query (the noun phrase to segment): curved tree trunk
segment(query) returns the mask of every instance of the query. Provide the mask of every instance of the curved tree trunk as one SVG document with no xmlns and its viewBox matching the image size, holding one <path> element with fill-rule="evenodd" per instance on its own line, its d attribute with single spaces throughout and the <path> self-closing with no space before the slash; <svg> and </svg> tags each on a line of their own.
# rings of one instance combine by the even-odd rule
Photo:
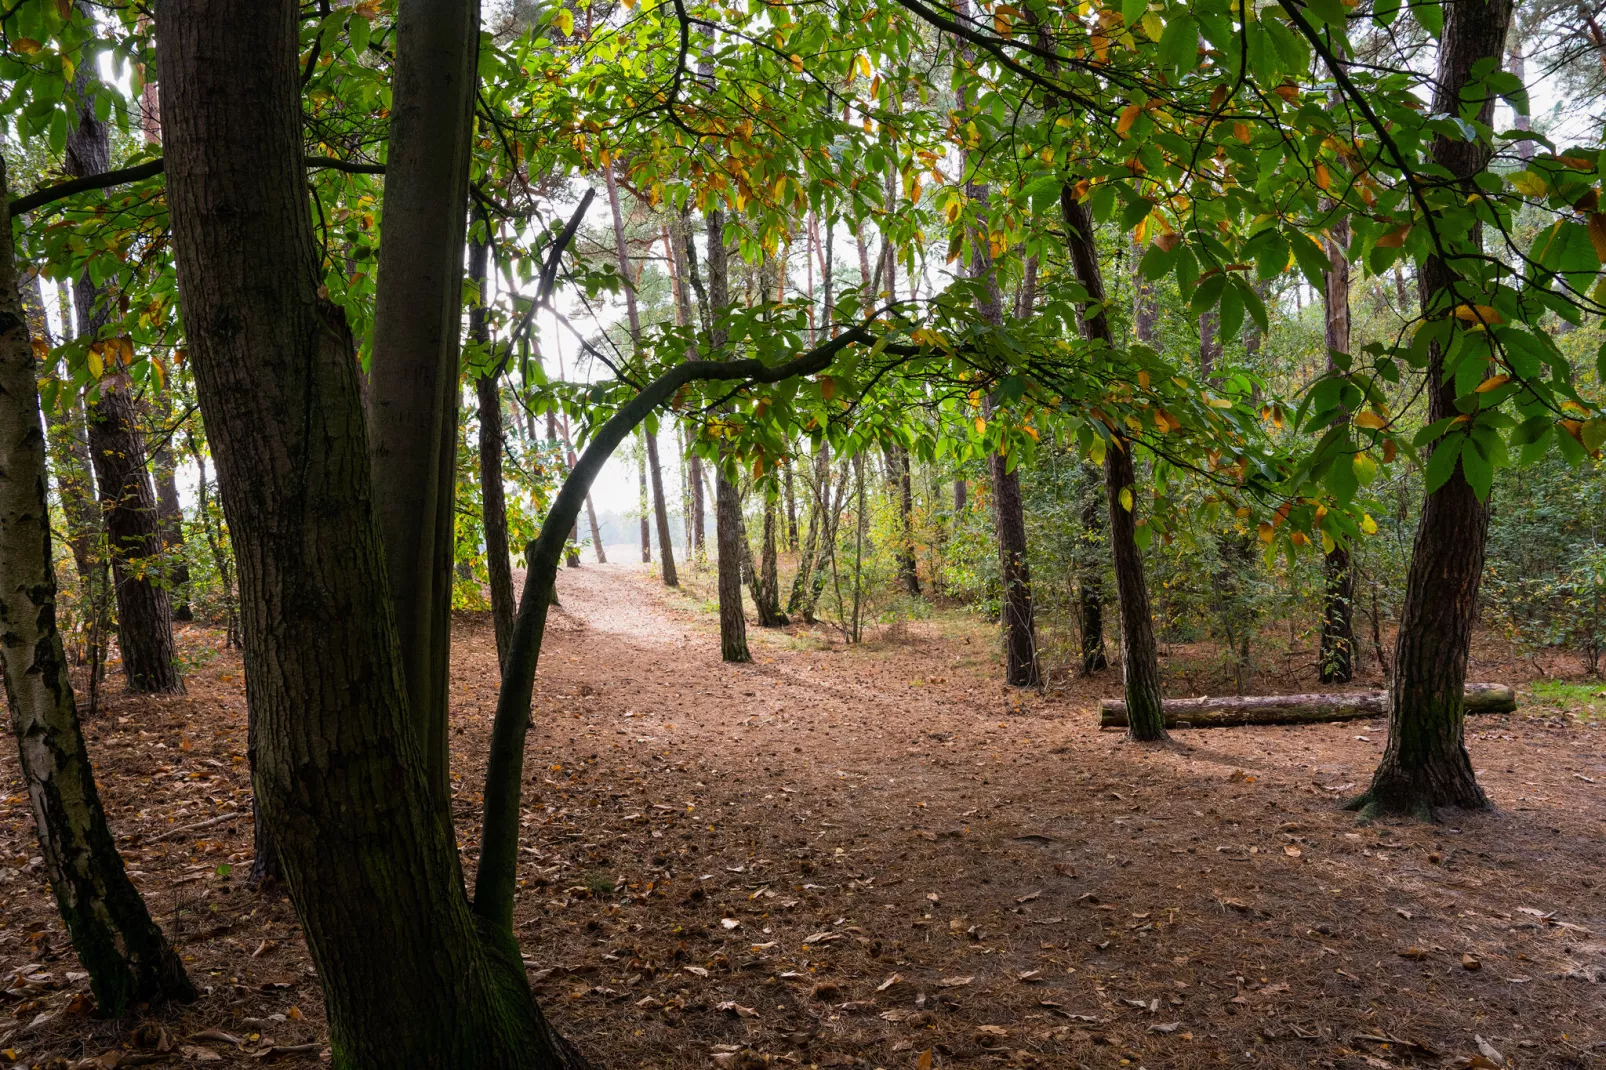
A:
<svg viewBox="0 0 1606 1070">
<path fill-rule="evenodd" d="M 1112 428 L 1105 456 L 1105 483 L 1109 522 L 1108 531 L 1121 615 L 1123 667 L 1126 699 L 1130 714 L 1129 735 L 1133 740 L 1154 741 L 1168 739 L 1163 720 L 1158 654 L 1147 593 L 1141 550 L 1135 539 L 1135 475 L 1129 440 Z M 1106 294 L 1098 258 L 1092 214 L 1086 205 L 1074 197 L 1070 183 L 1061 187 L 1061 209 L 1075 274 L 1099 311 L 1082 321 L 1087 337 L 1114 347 L 1114 339 L 1102 307 Z M 1125 491 L 1131 506 L 1122 502 Z"/>
<path fill-rule="evenodd" d="M 1459 463 L 1447 481 L 1424 500 L 1414 544 L 1395 652 L 1388 743 L 1369 790 L 1356 804 L 1371 812 L 1422 813 L 1443 805 L 1482 810 L 1490 805 L 1475 777 L 1464 743 L 1463 689 L 1486 546 L 1489 512 L 1465 477 Z M 1511 0 L 1447 0 L 1433 110 L 1454 114 L 1479 62 L 1501 58 L 1513 8 Z M 1454 291 L 1467 286 L 1451 265 L 1431 256 L 1423 263 L 1418 280 L 1424 316 L 1445 316 L 1450 305 L 1482 297 Z M 1472 193 L 1474 177 L 1488 166 L 1491 150 L 1485 142 L 1454 140 L 1439 135 L 1432 144 L 1432 159 Z M 1425 375 L 1430 423 L 1459 414 L 1454 377 L 1445 382 L 1442 351 L 1432 348 Z M 1484 124 L 1493 116 L 1492 94 L 1477 117 Z"/>
<path fill-rule="evenodd" d="M 119 1015 L 137 1002 L 163 998 L 194 999 L 195 993 L 182 966 L 127 875 L 106 821 L 80 727 L 65 654 L 55 622 L 55 579 L 53 571 L 44 437 L 40 417 L 35 356 L 18 296 L 7 209 L 0 207 L 0 223 L 8 239 L 0 250 L 0 671 L 18 745 L 20 763 L 51 887 L 102 1013 Z M 0 199 L 9 199 L 4 161 L 0 159 Z"/>
<path fill-rule="evenodd" d="M 533 1001 L 509 930 L 492 932 L 475 919 L 464 891 L 455 838 L 410 716 L 379 525 L 372 507 L 369 447 L 352 341 L 340 309 L 318 295 L 317 257 L 302 168 L 296 5 L 288 0 L 162 0 L 158 10 L 169 203 L 191 362 L 238 554 L 257 789 L 324 990 L 334 1068 L 409 1066 L 471 1068 L 577 1067 L 585 1062 L 552 1031 Z M 418 14 L 403 0 L 398 67 L 428 61 L 407 45 Z M 457 215 L 462 200 L 436 207 Z"/>
<path fill-rule="evenodd" d="M 156 497 L 145 464 L 145 446 L 130 381 L 122 369 L 118 343 L 111 340 L 99 397 L 88 406 L 88 438 L 99 489 L 116 591 L 117 628 L 125 675 L 132 690 L 151 693 L 182 693 L 184 689 L 175 658 L 169 594 L 156 580 L 162 544 Z M 77 128 L 68 136 L 65 170 L 78 178 L 110 171 L 110 143 L 107 125 L 94 117 L 94 84 L 87 69 L 80 69 L 75 83 L 82 97 Z M 72 284 L 80 335 L 98 341 L 109 316 L 109 294 L 85 273 Z M 78 17 L 93 21 L 95 12 L 80 0 Z"/>
</svg>

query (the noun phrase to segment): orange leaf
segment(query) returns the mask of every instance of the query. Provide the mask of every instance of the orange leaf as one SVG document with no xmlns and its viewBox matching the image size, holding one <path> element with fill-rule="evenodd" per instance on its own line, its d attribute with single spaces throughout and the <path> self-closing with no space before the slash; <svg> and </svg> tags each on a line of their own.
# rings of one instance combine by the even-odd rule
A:
<svg viewBox="0 0 1606 1070">
<path fill-rule="evenodd" d="M 1481 382 L 1475 389 L 1475 393 L 1483 393 L 1491 391 L 1509 382 L 1511 376 L 1503 374 L 1499 374 L 1490 377 Z"/>
<path fill-rule="evenodd" d="M 1324 164 L 1318 163 L 1315 168 L 1314 173 L 1314 179 L 1317 186 L 1324 191 L 1330 189 L 1332 182 L 1330 173 Z"/>
<path fill-rule="evenodd" d="M 1606 213 L 1592 211 L 1589 216 L 1588 225 L 1588 235 L 1599 260 L 1606 263 Z"/>
<path fill-rule="evenodd" d="M 1411 223 L 1406 223 L 1377 239 L 1376 246 L 1383 248 L 1398 248 L 1402 246 L 1412 227 Z"/>
<path fill-rule="evenodd" d="M 1368 410 L 1361 412 L 1355 416 L 1353 421 L 1356 426 L 1368 429 L 1381 429 L 1385 427 L 1387 422 L 1383 417 L 1376 413 Z"/>
<path fill-rule="evenodd" d="M 1123 109 L 1117 123 L 1116 131 L 1119 136 L 1126 136 L 1142 111 L 1142 105 L 1134 103 Z"/>
<path fill-rule="evenodd" d="M 829 376 L 821 376 L 819 380 L 822 398 L 828 401 L 833 399 L 835 394 L 835 386 L 834 379 Z"/>
<path fill-rule="evenodd" d="M 1455 307 L 1455 316 L 1463 321 L 1483 325 L 1503 323 L 1503 319 L 1498 312 L 1488 305 L 1474 305 L 1462 304 Z"/>
</svg>

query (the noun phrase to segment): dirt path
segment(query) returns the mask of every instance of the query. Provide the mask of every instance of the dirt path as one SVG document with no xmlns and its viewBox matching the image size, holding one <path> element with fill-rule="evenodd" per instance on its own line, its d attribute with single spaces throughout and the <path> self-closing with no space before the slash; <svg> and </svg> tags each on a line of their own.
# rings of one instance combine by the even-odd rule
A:
<svg viewBox="0 0 1606 1070">
<path fill-rule="evenodd" d="M 805 1065 L 909 1068 L 929 1049 L 935 1066 L 1394 1066 L 1478 1055 L 1477 1035 L 1521 1066 L 1597 1065 L 1606 1048 L 1601 870 L 1606 749 L 1595 727 L 1518 717 L 1478 719 L 1469 740 L 1483 782 L 1503 809 L 1445 825 L 1357 825 L 1334 801 L 1365 780 L 1383 744 L 1381 723 L 1181 733 L 1182 748 L 1149 751 L 1094 729 L 1087 695 L 1019 695 L 997 686 L 990 628 L 954 615 L 912 625 L 906 639 L 847 650 L 823 634 L 750 631 L 754 664 L 722 666 L 706 594 L 667 593 L 636 564 L 563 570 L 533 711 L 517 925 L 543 1005 L 582 1046 L 609 1067 Z M 254 1066 L 229 1043 L 194 1038 L 206 1028 L 294 1043 L 321 1038 L 320 1003 L 286 903 L 237 891 L 215 862 L 248 857 L 244 822 L 126 851 L 156 909 L 183 901 L 191 967 L 213 990 L 198 1006 L 159 1019 L 173 1039 Z M 93 733 L 118 834 L 178 825 L 239 801 L 243 709 L 236 660 L 225 655 L 199 671 L 188 699 L 123 701 Z M 76 981 L 36 869 L 1 862 L 0 974 L 37 987 L 0 1003 L 0 1044 L 23 1062 L 135 1043 L 126 1025 L 92 1023 L 69 1012 Z M 467 863 L 476 851 L 479 782 L 496 687 L 493 641 L 484 618 L 464 618 L 457 629 L 453 683 L 456 808 Z M 31 832 L 8 754 L 0 849 L 25 863 Z M 37 1013 L 62 1015 L 28 1031 Z"/>
</svg>

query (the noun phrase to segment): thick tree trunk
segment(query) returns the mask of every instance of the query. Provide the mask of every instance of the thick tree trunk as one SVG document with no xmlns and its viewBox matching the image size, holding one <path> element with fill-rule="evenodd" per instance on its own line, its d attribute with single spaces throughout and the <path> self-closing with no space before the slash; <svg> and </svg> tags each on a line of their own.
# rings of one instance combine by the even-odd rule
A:
<svg viewBox="0 0 1606 1070">
<path fill-rule="evenodd" d="M 1389 692 L 1371 691 L 1263 696 L 1240 696 L 1166 700 L 1163 704 L 1165 727 L 1219 727 L 1249 725 L 1324 723 L 1386 716 L 1389 710 Z M 1516 711 L 1515 692 L 1506 685 L 1467 683 L 1463 699 L 1468 713 L 1508 713 Z M 1100 727 L 1126 727 L 1127 711 L 1124 700 L 1104 699 L 1099 703 Z"/>
<path fill-rule="evenodd" d="M 195 993 L 179 961 L 127 875 L 106 821 L 77 715 L 65 653 L 55 622 L 55 592 L 44 440 L 37 389 L 37 367 L 26 320 L 19 300 L 8 210 L 0 206 L 0 229 L 7 237 L 0 251 L 0 671 L 18 747 L 20 764 L 51 888 L 102 1013 L 118 1016 L 137 1002 L 163 998 L 194 999 Z M 4 161 L 0 160 L 0 200 L 10 199 Z"/>
<path fill-rule="evenodd" d="M 645 430 L 641 431 L 642 447 L 637 457 L 638 467 L 640 540 L 641 562 L 651 563 L 651 543 L 649 514 L 651 510 L 648 483 L 645 448 Z"/>
<path fill-rule="evenodd" d="M 511 636 L 516 605 L 512 576 L 503 475 L 503 424 L 502 401 L 496 375 L 484 375 L 477 379 L 479 473 L 481 488 L 482 522 L 486 550 L 488 583 L 499 666 L 504 665 Z M 479 297 L 470 313 L 469 332 L 471 340 L 483 348 L 489 346 L 490 338 L 486 304 L 490 247 L 488 234 L 470 246 L 470 272 L 476 284 Z M 488 223 L 482 211 L 477 225 L 484 227 Z"/>
<path fill-rule="evenodd" d="M 1109 522 L 1108 531 L 1122 624 L 1122 659 L 1127 703 L 1133 714 L 1128 734 L 1136 741 L 1159 741 L 1167 738 L 1161 711 L 1162 697 L 1157 648 L 1144 575 L 1142 555 L 1135 536 L 1136 487 L 1131 442 L 1112 427 L 1105 455 L 1105 483 Z M 1070 183 L 1061 188 L 1061 207 L 1075 275 L 1099 311 L 1082 319 L 1087 337 L 1114 347 L 1114 339 L 1102 307 L 1106 293 L 1098 259 L 1093 218 L 1087 206 L 1074 198 Z"/>
<path fill-rule="evenodd" d="M 764 627 L 777 627 L 786 625 L 789 621 L 779 605 L 779 579 L 777 549 L 777 504 L 774 496 L 759 489 L 759 493 L 764 494 L 763 511 L 762 543 L 757 588 L 754 599 L 760 625 Z"/>
<path fill-rule="evenodd" d="M 399 0 L 395 28 L 396 58 L 384 203 L 384 235 L 378 258 L 371 365 L 370 426 L 374 504 L 384 545 L 392 610 L 400 641 L 410 713 L 438 807 L 449 808 L 447 700 L 451 590 L 453 585 L 455 472 L 459 402 L 459 352 L 472 109 L 479 52 L 478 0 Z"/>
<path fill-rule="evenodd" d="M 1423 499 L 1396 644 L 1388 744 L 1368 791 L 1356 804 L 1369 812 L 1424 813 L 1442 805 L 1482 810 L 1490 805 L 1475 777 L 1464 743 L 1463 690 L 1485 554 L 1489 512 L 1465 477 L 1459 462 L 1447 482 Z M 1513 8 L 1511 0 L 1452 0 L 1446 3 L 1433 110 L 1454 114 L 1478 63 L 1501 59 Z M 1421 265 L 1419 284 L 1423 315 L 1445 317 L 1450 305 L 1484 298 L 1464 292 L 1468 287 L 1451 265 L 1431 256 Z M 1432 158 L 1470 193 L 1475 192 L 1474 177 L 1488 166 L 1491 149 L 1482 140 L 1453 140 L 1441 135 L 1432 142 Z M 1455 377 L 1445 380 L 1442 350 L 1432 348 L 1425 374 L 1429 422 L 1457 416 Z M 1491 119 L 1495 100 L 1491 94 L 1478 117 L 1485 124 Z"/>
<path fill-rule="evenodd" d="M 1329 684 L 1350 682 L 1354 672 L 1353 587 L 1348 545 L 1336 545 L 1325 554 L 1324 571 L 1323 621 L 1319 653 L 1319 671 L 1321 682 Z M 1346 217 L 1334 222 L 1330 228 L 1331 236 L 1327 243 L 1329 266 L 1324 279 L 1324 320 L 1329 369 L 1334 368 L 1333 353 L 1350 353 L 1350 270 L 1346 255 L 1350 237 L 1349 221 Z"/>
<path fill-rule="evenodd" d="M 533 1000 L 509 929 L 481 928 L 464 894 L 457 844 L 411 719 L 379 525 L 373 509 L 369 449 L 352 340 L 339 308 L 318 295 L 317 257 L 300 158 L 302 135 L 297 56 L 298 6 L 288 0 L 163 0 L 158 9 L 169 205 L 191 361 L 239 559 L 257 789 L 324 992 L 333 1067 L 552 1068 L 584 1063 L 549 1027 Z M 428 61 L 403 47 L 399 66 Z M 460 215 L 462 199 L 436 206 L 443 213 Z M 417 166 L 392 149 L 391 168 Z"/>
<path fill-rule="evenodd" d="M 105 362 L 107 373 L 100 383 L 100 397 L 88 407 L 88 438 L 97 479 L 115 585 L 119 641 L 125 675 L 132 691 L 155 693 L 183 693 L 184 687 L 176 662 L 168 592 L 157 581 L 161 542 L 156 496 L 146 469 L 141 422 L 117 342 L 110 339 Z M 75 83 L 82 97 L 77 128 L 68 137 L 64 170 L 78 178 L 111 170 L 108 126 L 94 117 L 94 83 L 86 67 L 79 72 Z M 110 314 L 110 295 L 85 273 L 72 285 L 80 336 L 98 343 Z M 80 1 L 79 17 L 93 21 L 95 13 Z"/>
</svg>

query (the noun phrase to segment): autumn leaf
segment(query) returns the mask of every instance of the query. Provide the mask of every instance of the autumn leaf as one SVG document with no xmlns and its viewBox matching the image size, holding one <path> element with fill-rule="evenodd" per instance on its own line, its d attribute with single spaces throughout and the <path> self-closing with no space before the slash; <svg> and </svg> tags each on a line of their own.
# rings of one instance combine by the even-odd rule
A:
<svg viewBox="0 0 1606 1070">
<path fill-rule="evenodd" d="M 1134 103 L 1126 107 L 1121 113 L 1117 122 L 1116 131 L 1119 136 L 1125 137 L 1128 133 L 1142 112 L 1142 105 Z"/>
</svg>

